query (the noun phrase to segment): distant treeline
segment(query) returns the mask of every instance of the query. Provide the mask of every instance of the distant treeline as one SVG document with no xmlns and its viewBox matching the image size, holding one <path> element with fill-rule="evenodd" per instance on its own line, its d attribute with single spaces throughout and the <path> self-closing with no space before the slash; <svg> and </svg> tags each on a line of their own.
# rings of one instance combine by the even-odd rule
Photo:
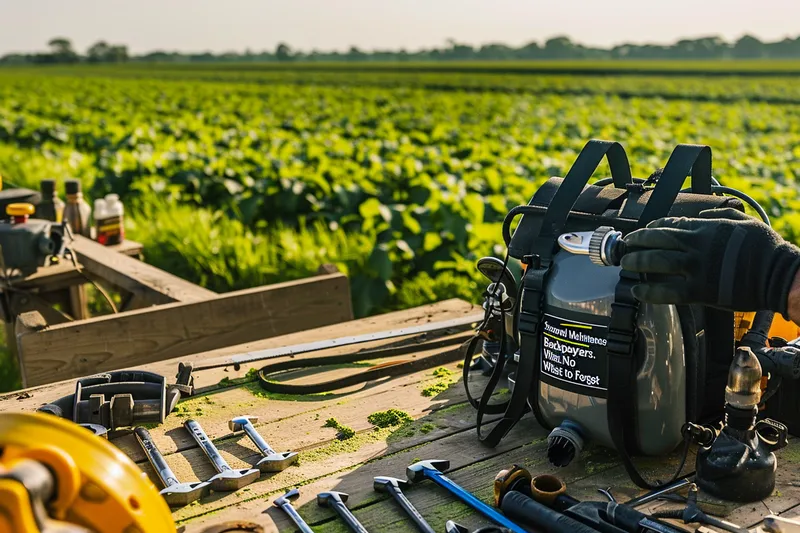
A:
<svg viewBox="0 0 800 533">
<path fill-rule="evenodd" d="M 534 41 L 517 49 L 498 42 L 475 47 L 448 39 L 446 47 L 409 52 L 405 50 L 386 50 L 364 51 L 352 46 L 348 52 L 303 51 L 295 50 L 285 43 L 280 43 L 274 50 L 257 52 L 251 51 L 218 53 L 188 53 L 156 51 L 141 55 L 129 55 L 127 46 L 110 44 L 102 40 L 89 47 L 84 55 L 74 50 L 70 40 L 59 37 L 48 42 L 49 52 L 25 54 L 15 53 L 0 57 L 0 64 L 109 63 L 132 61 L 149 62 L 217 62 L 360 61 L 388 62 L 395 61 L 548 60 L 572 60 L 589 59 L 598 60 L 621 59 L 643 60 L 654 59 L 800 59 L 800 36 L 773 42 L 764 42 L 751 35 L 746 35 L 733 42 L 727 42 L 721 38 L 713 36 L 694 39 L 682 39 L 671 45 L 641 44 L 623 44 L 608 48 L 587 47 L 564 36 L 553 37 L 540 44 Z"/>
</svg>

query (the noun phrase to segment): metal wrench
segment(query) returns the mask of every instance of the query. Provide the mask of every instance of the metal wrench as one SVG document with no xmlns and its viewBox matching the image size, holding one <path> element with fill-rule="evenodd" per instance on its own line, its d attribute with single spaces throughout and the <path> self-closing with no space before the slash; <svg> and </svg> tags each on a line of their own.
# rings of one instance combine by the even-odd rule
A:
<svg viewBox="0 0 800 533">
<path fill-rule="evenodd" d="M 303 533 L 314 533 L 312 529 L 307 524 L 297 512 L 291 504 L 291 502 L 299 497 L 299 491 L 296 489 L 291 489 L 282 496 L 276 499 L 273 503 L 287 514 L 299 529 Z"/>
<path fill-rule="evenodd" d="M 380 476 L 374 478 L 373 487 L 375 491 L 389 493 L 412 519 L 420 531 L 424 533 L 436 533 L 434 529 L 429 525 L 413 505 L 402 492 L 401 488 L 408 485 L 408 481 L 390 477 Z"/>
<path fill-rule="evenodd" d="M 137 427 L 134 431 L 136 437 L 146 455 L 148 460 L 165 487 L 160 493 L 169 506 L 181 506 L 186 505 L 210 493 L 210 482 L 180 483 L 168 465 L 152 439 L 148 430 L 142 427 Z"/>
<path fill-rule="evenodd" d="M 233 432 L 243 430 L 263 455 L 256 465 L 263 472 L 279 472 L 284 470 L 289 466 L 297 461 L 298 457 L 297 452 L 276 452 L 257 431 L 252 423 L 258 423 L 258 417 L 254 416 L 241 416 L 229 420 L 229 429 Z"/>
<path fill-rule="evenodd" d="M 235 470 L 231 468 L 220 454 L 215 446 L 207 436 L 198 422 L 192 419 L 184 421 L 184 426 L 189 432 L 211 462 L 218 474 L 208 480 L 211 484 L 213 490 L 218 491 L 235 491 L 257 480 L 260 476 L 260 471 L 257 469 L 245 469 Z"/>
<path fill-rule="evenodd" d="M 345 505 L 348 498 L 348 494 L 334 491 L 323 492 L 317 495 L 317 504 L 324 507 L 332 507 L 347 525 L 356 533 L 369 533 L 364 527 Z"/>
</svg>

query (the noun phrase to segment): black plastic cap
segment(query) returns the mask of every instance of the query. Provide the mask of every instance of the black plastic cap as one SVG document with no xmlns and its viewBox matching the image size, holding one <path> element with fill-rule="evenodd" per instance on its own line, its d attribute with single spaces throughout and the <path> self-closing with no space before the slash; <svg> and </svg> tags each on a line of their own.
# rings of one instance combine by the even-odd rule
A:
<svg viewBox="0 0 800 533">
<path fill-rule="evenodd" d="M 40 183 L 40 190 L 43 196 L 51 196 L 55 194 L 56 187 L 56 183 L 54 179 L 43 179 Z"/>
<path fill-rule="evenodd" d="M 81 192 L 81 183 L 79 180 L 72 179 L 66 180 L 65 185 L 66 194 L 77 194 Z"/>
</svg>

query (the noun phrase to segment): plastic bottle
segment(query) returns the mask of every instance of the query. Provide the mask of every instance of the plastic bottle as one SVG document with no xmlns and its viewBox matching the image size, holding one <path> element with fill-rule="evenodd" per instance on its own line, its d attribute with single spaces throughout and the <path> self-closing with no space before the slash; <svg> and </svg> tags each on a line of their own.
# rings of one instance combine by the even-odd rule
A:
<svg viewBox="0 0 800 533">
<path fill-rule="evenodd" d="M 56 188 L 56 183 L 54 179 L 44 179 L 40 182 L 41 200 L 36 209 L 36 217 L 40 219 L 52 221 L 60 223 L 62 220 L 65 204 L 58 196 Z"/>
<path fill-rule="evenodd" d="M 98 235 L 103 234 L 106 245 L 111 245 L 118 244 L 124 241 L 124 207 L 117 194 L 108 194 L 105 198 L 105 217 L 102 222 L 98 227 Z"/>
<path fill-rule="evenodd" d="M 104 220 L 107 216 L 107 207 L 105 199 L 99 198 L 94 200 L 92 218 L 93 216 L 94 224 L 93 230 L 94 234 L 93 238 L 100 244 L 106 244 L 106 238 L 101 230 L 102 225 Z"/>
<path fill-rule="evenodd" d="M 85 236 L 91 238 L 91 207 L 84 198 L 82 193 L 80 181 L 72 179 L 73 180 L 66 180 L 65 188 L 67 201 L 64 209 L 63 218 L 69 225 L 73 233 Z"/>
</svg>

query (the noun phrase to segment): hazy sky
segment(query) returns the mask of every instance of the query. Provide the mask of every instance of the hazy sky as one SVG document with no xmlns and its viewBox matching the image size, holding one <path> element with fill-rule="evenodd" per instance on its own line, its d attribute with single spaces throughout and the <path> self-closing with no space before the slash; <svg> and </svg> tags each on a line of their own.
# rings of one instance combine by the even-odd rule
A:
<svg viewBox="0 0 800 533">
<path fill-rule="evenodd" d="M 0 52 L 44 50 L 49 39 L 55 36 L 69 37 L 80 52 L 99 39 L 127 45 L 134 54 L 156 49 L 189 51 L 272 50 L 281 40 L 298 49 L 345 50 L 352 45 L 365 49 L 384 48 L 416 50 L 423 47 L 442 46 L 448 37 L 474 45 L 498 41 L 517 46 L 532 40 L 541 41 L 557 34 L 566 34 L 581 43 L 604 46 L 626 41 L 665 43 L 681 38 L 714 34 L 732 40 L 748 32 L 768 41 L 800 35 L 800 0 L 403 0 L 0 0 Z"/>
</svg>

